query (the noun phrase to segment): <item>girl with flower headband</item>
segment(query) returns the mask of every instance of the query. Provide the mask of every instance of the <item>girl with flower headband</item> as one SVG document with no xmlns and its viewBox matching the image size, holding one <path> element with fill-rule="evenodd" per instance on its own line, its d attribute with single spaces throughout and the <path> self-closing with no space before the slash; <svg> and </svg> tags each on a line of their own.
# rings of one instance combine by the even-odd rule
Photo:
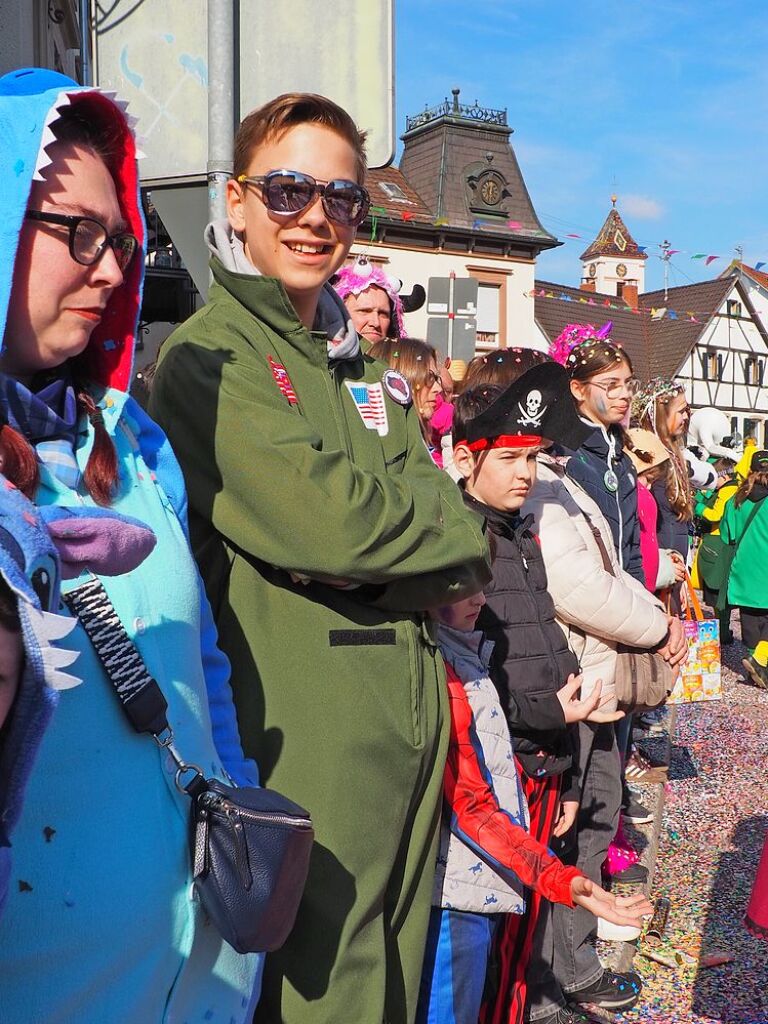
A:
<svg viewBox="0 0 768 1024">
<path fill-rule="evenodd" d="M 657 534 L 660 547 L 676 550 L 687 560 L 689 549 L 689 525 L 692 519 L 693 497 L 684 445 L 684 440 L 690 416 L 690 408 L 681 382 L 655 377 L 638 392 L 632 404 L 632 420 L 637 426 L 652 431 L 659 439 L 669 454 L 669 462 L 665 476 L 653 485 L 652 492 L 659 508 Z"/>
<path fill-rule="evenodd" d="M 591 325 L 567 325 L 550 347 L 550 356 L 565 366 L 571 379 L 571 391 L 583 421 L 593 428 L 589 437 L 568 462 L 567 474 L 583 487 L 597 504 L 610 525 L 614 544 L 622 567 L 640 582 L 645 584 L 640 551 L 640 533 L 637 513 L 636 472 L 625 450 L 624 428 L 632 399 L 639 387 L 629 355 L 608 337 L 612 324 L 608 323 L 598 330 Z"/>
</svg>

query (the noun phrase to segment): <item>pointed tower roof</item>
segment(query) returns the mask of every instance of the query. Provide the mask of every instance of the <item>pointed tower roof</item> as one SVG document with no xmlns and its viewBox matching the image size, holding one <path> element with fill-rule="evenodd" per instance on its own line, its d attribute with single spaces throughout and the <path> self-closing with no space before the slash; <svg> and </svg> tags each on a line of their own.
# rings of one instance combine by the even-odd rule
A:
<svg viewBox="0 0 768 1024">
<path fill-rule="evenodd" d="M 612 207 L 601 229 L 596 238 L 580 257 L 582 261 L 590 260 L 600 256 L 606 256 L 645 260 L 648 254 L 640 251 L 616 208 L 616 195 L 611 197 Z"/>
</svg>

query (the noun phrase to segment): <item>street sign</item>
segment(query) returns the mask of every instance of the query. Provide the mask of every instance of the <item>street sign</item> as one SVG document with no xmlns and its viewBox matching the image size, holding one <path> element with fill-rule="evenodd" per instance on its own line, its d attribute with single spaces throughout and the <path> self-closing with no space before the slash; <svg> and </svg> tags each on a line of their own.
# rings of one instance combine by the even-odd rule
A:
<svg viewBox="0 0 768 1024">
<path fill-rule="evenodd" d="M 393 0 L 347 0 L 340 4 L 321 4 L 314 0 L 292 0 L 286 5 L 267 0 L 242 0 L 234 6 L 239 12 L 240 53 L 236 60 L 235 124 L 252 109 L 283 92 L 308 91 L 325 94 L 347 109 L 361 129 L 368 131 L 368 162 L 371 167 L 385 166 L 393 160 L 395 147 L 393 58 L 394 44 Z M 143 185 L 206 183 L 208 77 L 206 0 L 114 0 L 110 5 L 94 5 L 94 81 L 102 88 L 115 90 L 138 121 L 137 132 L 145 158 L 140 165 Z"/>
<path fill-rule="evenodd" d="M 469 277 L 463 278 L 453 276 L 446 278 L 431 277 L 428 282 L 427 307 L 428 320 L 426 341 L 453 359 L 472 360 L 476 351 L 478 280 Z"/>
</svg>

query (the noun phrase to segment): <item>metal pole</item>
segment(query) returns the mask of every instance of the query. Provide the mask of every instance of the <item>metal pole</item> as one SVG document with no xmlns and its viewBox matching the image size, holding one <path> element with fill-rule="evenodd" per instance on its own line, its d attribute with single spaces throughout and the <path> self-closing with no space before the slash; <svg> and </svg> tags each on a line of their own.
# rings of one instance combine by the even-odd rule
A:
<svg viewBox="0 0 768 1024">
<path fill-rule="evenodd" d="M 79 0 L 80 55 L 81 59 L 81 70 L 82 84 L 86 86 L 92 85 L 91 53 L 90 14 L 90 0 Z"/>
<path fill-rule="evenodd" d="M 207 172 L 209 207 L 209 219 L 214 220 L 226 217 L 226 182 L 231 177 L 233 165 L 234 116 L 234 0 L 208 0 L 207 7 L 208 33 L 208 153 Z"/>
</svg>

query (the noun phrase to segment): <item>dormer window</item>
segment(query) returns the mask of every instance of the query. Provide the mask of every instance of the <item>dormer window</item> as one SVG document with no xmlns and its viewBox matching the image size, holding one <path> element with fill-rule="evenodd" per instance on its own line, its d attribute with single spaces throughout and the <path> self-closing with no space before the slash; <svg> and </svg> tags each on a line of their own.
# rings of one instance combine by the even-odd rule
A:
<svg viewBox="0 0 768 1024">
<path fill-rule="evenodd" d="M 410 201 L 400 186 L 393 182 L 380 182 L 379 186 L 389 200 L 396 202 L 410 203 Z"/>
</svg>

